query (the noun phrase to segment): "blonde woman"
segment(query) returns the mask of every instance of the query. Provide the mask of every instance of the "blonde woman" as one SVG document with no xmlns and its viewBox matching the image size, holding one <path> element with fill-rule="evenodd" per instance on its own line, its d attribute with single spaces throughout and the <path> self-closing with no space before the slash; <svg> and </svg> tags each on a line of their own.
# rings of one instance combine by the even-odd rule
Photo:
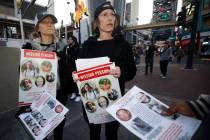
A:
<svg viewBox="0 0 210 140">
<path fill-rule="evenodd" d="M 67 102 L 68 97 L 67 94 L 65 85 L 67 85 L 66 82 L 65 73 L 62 71 L 66 71 L 66 62 L 65 60 L 66 56 L 64 50 L 64 45 L 65 45 L 61 40 L 56 37 L 55 24 L 56 22 L 57 24 L 57 19 L 54 15 L 47 13 L 41 13 L 37 14 L 37 21 L 35 25 L 35 31 L 31 34 L 30 41 L 25 44 L 22 48 L 24 49 L 28 49 L 44 51 L 51 52 L 56 52 L 56 53 L 58 57 L 58 75 L 60 80 L 59 84 L 61 88 L 57 89 L 56 97 L 61 103 L 65 105 Z M 63 128 L 65 123 L 65 119 L 56 129 L 55 127 L 54 134 L 54 140 L 61 140 L 63 135 Z M 45 64 L 49 64 L 48 67 L 43 67 L 45 66 L 43 63 L 42 71 L 49 74 L 53 66 L 46 62 L 45 60 Z M 26 110 L 22 110 L 17 113 L 18 115 Z"/>
</svg>

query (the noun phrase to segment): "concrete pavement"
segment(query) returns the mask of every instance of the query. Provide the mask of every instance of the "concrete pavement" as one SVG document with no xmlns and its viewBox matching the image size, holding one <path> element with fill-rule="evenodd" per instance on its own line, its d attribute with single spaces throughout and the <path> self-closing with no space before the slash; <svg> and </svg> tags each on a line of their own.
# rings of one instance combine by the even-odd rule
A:
<svg viewBox="0 0 210 140">
<path fill-rule="evenodd" d="M 210 78 L 210 61 L 206 61 L 196 60 L 194 62 L 194 70 L 183 70 L 185 64 L 169 64 L 168 75 L 168 79 L 161 79 L 159 76 L 159 71 L 158 58 L 156 58 L 153 74 L 144 75 L 144 63 L 140 63 L 138 66 L 138 71 L 136 77 L 131 81 L 126 84 L 126 90 L 130 89 L 134 85 L 136 85 L 148 92 L 152 94 L 167 104 L 171 104 L 173 102 L 177 100 L 186 100 L 195 99 L 200 93 L 210 94 L 210 88 L 209 84 Z M 81 108 L 81 102 L 75 102 L 69 99 L 67 106 L 70 110 L 67 115 L 67 119 L 64 132 L 64 140 L 89 140 L 88 127 L 83 118 Z M 11 109 L 0 113 L 0 140 L 30 140 L 30 138 L 17 119 L 14 118 L 14 115 L 18 108 L 11 108 Z M 120 140 L 137 140 L 138 138 L 121 126 L 118 135 Z M 196 140 L 200 139 L 202 136 L 200 133 L 201 130 L 199 130 L 193 139 Z M 102 127 L 102 140 L 105 140 L 104 132 Z M 50 140 L 53 140 L 53 137 L 50 137 Z"/>
</svg>

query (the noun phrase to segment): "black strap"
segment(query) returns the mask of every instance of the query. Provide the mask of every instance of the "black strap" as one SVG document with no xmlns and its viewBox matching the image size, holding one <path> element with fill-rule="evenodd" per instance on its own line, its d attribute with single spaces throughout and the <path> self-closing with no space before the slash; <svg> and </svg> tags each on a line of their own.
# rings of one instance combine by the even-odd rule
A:
<svg viewBox="0 0 210 140">
<path fill-rule="evenodd" d="M 169 48 L 167 48 L 163 50 L 160 54 L 161 55 Z"/>
</svg>

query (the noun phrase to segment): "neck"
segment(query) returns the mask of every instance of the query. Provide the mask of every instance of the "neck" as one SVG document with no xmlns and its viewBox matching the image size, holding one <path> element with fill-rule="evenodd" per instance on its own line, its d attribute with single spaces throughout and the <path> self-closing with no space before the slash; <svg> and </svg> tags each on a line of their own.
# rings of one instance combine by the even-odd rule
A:
<svg viewBox="0 0 210 140">
<path fill-rule="evenodd" d="M 108 40 L 113 39 L 113 38 L 110 32 L 109 33 L 105 32 L 100 32 L 99 40 Z"/>
<path fill-rule="evenodd" d="M 53 36 L 44 36 L 44 34 L 41 38 L 41 43 L 44 44 L 52 44 L 53 42 Z"/>
</svg>

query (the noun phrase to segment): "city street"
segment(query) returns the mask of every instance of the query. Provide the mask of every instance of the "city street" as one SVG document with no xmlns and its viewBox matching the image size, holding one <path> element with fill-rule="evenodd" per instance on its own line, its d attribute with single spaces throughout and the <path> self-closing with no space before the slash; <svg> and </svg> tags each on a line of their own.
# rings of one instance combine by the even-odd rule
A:
<svg viewBox="0 0 210 140">
<path fill-rule="evenodd" d="M 126 92 L 134 86 L 139 87 L 169 106 L 178 101 L 188 101 L 195 100 L 202 94 L 210 94 L 210 0 L 146 0 L 142 1 L 138 0 L 67 0 L 63 1 L 55 0 L 0 0 L 0 75 L 0 140 L 32 140 L 31 136 L 19 119 L 15 115 L 19 109 L 18 105 L 21 104 L 31 103 L 37 97 L 45 91 L 56 95 L 56 91 L 66 91 L 72 85 L 67 82 L 75 69 L 74 61 L 78 58 L 85 58 L 107 56 L 124 70 L 126 69 L 131 73 L 132 69 L 129 69 L 130 61 L 122 61 L 132 59 L 131 51 L 125 47 L 131 45 L 135 61 L 140 63 L 136 64 L 137 68 L 137 73 L 133 80 L 127 82 L 125 86 Z M 77 102 L 71 99 L 69 94 L 66 107 L 70 110 L 66 115 L 66 120 L 63 135 L 63 140 L 89 140 L 89 127 L 83 116 L 82 105 L 82 101 Z M 87 97 L 87 102 L 85 104 L 86 110 L 93 114 L 94 111 L 100 111 L 97 107 L 105 108 L 116 100 L 109 97 L 106 98 L 101 95 L 105 94 L 119 98 L 117 87 L 115 92 L 114 82 L 101 78 L 98 83 L 103 92 L 103 94 L 96 94 L 99 87 L 95 85 L 91 87 L 90 80 L 86 83 L 81 83 L 80 88 L 82 96 Z M 43 124 L 53 124 L 54 122 L 49 119 L 52 114 L 43 109 L 46 113 L 35 122 L 29 115 L 24 118 L 24 122 L 29 126 L 30 121 L 30 130 L 38 137 L 43 137 L 47 135 L 36 134 L 35 130 L 39 132 L 43 132 L 43 128 L 48 128 Z M 200 115 L 204 110 L 208 116 L 200 126 L 192 138 L 192 140 L 209 140 L 210 122 L 209 107 L 204 100 L 204 104 L 197 103 L 202 109 Z M 142 133 L 148 140 L 158 136 L 159 132 L 164 132 L 167 136 L 163 135 L 158 139 L 170 139 L 170 132 L 174 132 L 173 136 L 180 135 L 179 131 L 174 131 L 170 128 L 166 131 L 157 125 L 158 131 L 151 131 L 155 126 L 147 127 L 141 123 L 136 123 L 139 129 L 134 129 L 139 132 L 144 129 L 149 128 L 146 133 Z M 137 140 L 140 139 L 124 127 L 121 124 L 117 135 L 119 140 Z M 149 118 L 147 113 L 142 113 L 139 109 L 145 109 L 138 106 L 139 115 L 135 116 L 129 108 L 131 119 L 126 124 L 133 128 L 130 122 L 137 118 L 144 120 L 140 115 L 144 115 Z M 152 57 L 155 53 L 153 72 L 145 74 L 145 56 L 147 56 L 147 63 L 153 61 Z M 122 73 L 122 79 L 129 77 L 129 73 L 123 71 L 119 72 L 117 68 L 114 72 L 117 76 Z M 168 65 L 168 71 L 166 76 L 164 72 L 164 67 L 171 56 L 171 54 L 176 55 Z M 105 140 L 105 127 L 102 123 L 101 140 Z M 60 111 L 56 109 L 56 118 L 51 120 L 57 120 L 63 109 Z M 178 140 L 188 140 L 188 132 Z M 105 85 L 104 79 L 109 87 L 106 91 L 101 86 Z M 49 140 L 54 140 L 52 131 L 47 138 Z M 184 126 L 180 126 L 180 130 L 192 131 Z M 161 60 L 162 77 L 161 77 L 159 60 Z M 101 104 L 98 95 L 101 97 L 105 105 Z M 149 104 L 147 109 L 153 109 L 153 105 Z M 25 48 L 35 51 L 34 55 Z M 48 106 L 53 110 L 56 104 Z M 83 71 L 85 78 L 90 76 Z M 89 99 L 94 99 L 96 105 Z M 51 99 L 48 104 L 52 104 Z M 200 112 L 198 108 L 195 112 Z M 119 112 L 114 112 L 117 116 Z M 152 115 L 152 119 L 157 118 Z M 87 95 L 94 96 L 90 98 Z M 154 107 L 158 108 L 155 103 Z M 26 121 L 29 116 L 30 120 Z M 120 39 L 122 35 L 124 39 Z M 52 54 L 53 58 L 49 58 Z M 136 65 L 132 64 L 132 68 Z M 77 70 L 81 67 L 77 66 Z M 163 110 L 159 109 L 159 113 Z M 149 123 L 145 120 L 145 124 Z M 205 108 L 206 103 L 208 108 Z"/>
<path fill-rule="evenodd" d="M 158 57 L 155 62 L 153 74 L 144 75 L 144 58 L 142 58 L 141 62 L 138 66 L 137 64 L 138 70 L 136 77 L 131 81 L 126 84 L 126 91 L 134 85 L 136 85 L 148 92 L 152 94 L 167 104 L 170 104 L 175 101 L 180 100 L 186 100 L 195 99 L 200 93 L 210 94 L 209 80 L 210 76 L 210 61 L 202 60 L 194 60 L 194 70 L 185 70 L 184 68 L 185 64 L 169 64 L 168 75 L 168 79 L 161 79 L 159 75 L 159 70 Z M 64 140 L 89 140 L 88 127 L 82 116 L 81 102 L 75 102 L 69 99 L 67 107 L 70 109 L 67 115 L 67 119 L 64 132 Z M 17 110 L 16 108 L 0 113 L 0 140 L 29 140 L 30 138 L 26 131 L 24 129 L 19 121 L 15 119 L 14 115 Z M 118 135 L 120 140 L 137 140 L 138 138 L 121 126 Z M 194 140 L 202 139 L 200 134 L 201 128 L 196 134 L 193 139 Z M 104 129 L 103 127 L 102 132 L 102 140 L 105 140 Z M 53 137 L 50 136 L 49 140 L 53 140 Z"/>
</svg>

